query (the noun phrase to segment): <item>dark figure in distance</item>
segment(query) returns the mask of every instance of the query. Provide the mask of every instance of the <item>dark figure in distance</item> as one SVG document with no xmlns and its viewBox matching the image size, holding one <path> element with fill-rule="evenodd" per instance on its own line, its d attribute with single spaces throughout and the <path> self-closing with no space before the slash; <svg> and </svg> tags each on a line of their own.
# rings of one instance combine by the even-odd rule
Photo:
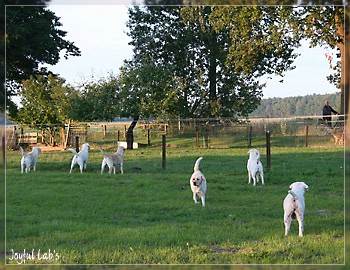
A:
<svg viewBox="0 0 350 270">
<path fill-rule="evenodd" d="M 338 114 L 338 112 L 336 111 L 329 105 L 328 100 L 326 100 L 324 105 L 322 113 L 323 113 L 323 119 L 326 123 L 327 121 L 328 126 L 331 127 L 331 113 L 333 112 L 334 114 Z"/>
</svg>

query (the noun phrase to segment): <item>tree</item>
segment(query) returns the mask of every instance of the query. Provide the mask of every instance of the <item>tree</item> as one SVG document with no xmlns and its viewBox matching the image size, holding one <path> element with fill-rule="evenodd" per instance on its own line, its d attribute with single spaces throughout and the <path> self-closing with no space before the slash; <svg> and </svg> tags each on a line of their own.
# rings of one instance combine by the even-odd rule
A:
<svg viewBox="0 0 350 270">
<path fill-rule="evenodd" d="M 293 5 L 298 6 L 299 13 L 291 14 L 290 20 L 295 22 L 290 24 L 299 36 L 311 40 L 311 46 L 317 46 L 336 48 L 340 51 L 337 57 L 340 61 L 334 66 L 335 74 L 328 76 L 329 81 L 339 87 L 341 91 L 340 108 L 340 112 L 346 115 L 347 123 L 350 124 L 350 120 L 347 116 L 349 114 L 350 106 L 349 100 L 350 94 L 350 83 L 349 85 L 350 72 L 349 68 L 350 64 L 350 46 L 345 44 L 350 44 L 349 19 L 350 11 L 348 1 L 338 0 L 329 1 L 323 0 L 301 0 L 303 1 L 289 0 L 280 1 L 274 0 L 253 0 L 249 1 L 241 0 L 236 0 L 234 3 L 229 0 L 210 0 L 206 1 L 200 0 L 184 0 L 184 4 L 211 4 L 228 5 L 232 4 L 241 5 Z M 346 132 L 349 136 L 350 132 Z"/>
<path fill-rule="evenodd" d="M 347 124 L 349 125 L 350 121 L 347 116 L 349 113 L 350 105 L 349 101 L 350 93 L 350 86 L 349 82 L 350 74 L 349 68 L 350 64 L 350 46 L 345 44 L 350 44 L 350 36 L 349 27 L 344 27 L 349 25 L 349 17 L 350 13 L 349 8 L 345 9 L 343 5 L 342 1 L 332 1 L 334 5 L 324 6 L 312 6 L 304 8 L 302 28 L 304 37 L 311 40 L 311 46 L 328 46 L 332 48 L 337 48 L 340 53 L 336 56 L 341 60 L 335 67 L 337 75 L 328 77 L 331 79 L 337 78 L 332 82 L 337 83 L 341 91 L 340 108 L 340 113 L 346 115 Z M 319 1 L 311 1 L 316 3 Z M 348 7 L 348 3 L 346 3 L 346 7 Z"/>
<path fill-rule="evenodd" d="M 171 103 L 176 103 L 180 104 L 182 111 L 185 115 L 191 114 L 191 108 L 184 106 L 188 104 L 183 100 L 187 98 L 186 94 L 182 95 L 178 94 L 177 87 L 189 88 L 191 84 L 185 85 L 182 79 L 185 73 L 193 75 L 199 73 L 190 67 L 186 54 L 185 48 L 187 44 L 187 33 L 181 32 L 182 25 L 179 16 L 180 7 L 155 7 L 142 9 L 138 7 L 129 10 L 129 17 L 128 26 L 130 30 L 129 34 L 133 39 L 130 44 L 134 46 L 134 55 L 132 61 L 127 62 L 122 69 L 122 76 L 128 92 L 128 87 L 133 91 L 135 99 L 134 106 L 128 102 L 134 108 L 133 112 L 143 117 L 172 117 L 178 114 L 179 110 L 165 106 Z M 167 104 L 160 102 L 165 98 Z M 194 92 L 196 88 L 192 88 Z M 143 106 L 139 106 L 140 102 Z"/>
<path fill-rule="evenodd" d="M 295 56 L 291 49 L 299 44 L 295 37 L 284 37 L 281 33 L 286 27 L 283 20 L 277 21 L 277 15 L 287 11 L 280 9 L 257 8 L 245 9 L 241 7 L 226 7 L 227 16 L 235 16 L 237 21 L 246 27 L 242 32 L 237 26 L 235 34 L 228 25 L 218 24 L 218 12 L 215 7 L 153 7 L 137 8 L 129 11 L 129 34 L 133 40 L 130 44 L 135 46 L 133 60 L 128 63 L 128 69 L 134 73 L 140 72 L 144 74 L 151 70 L 161 71 L 162 75 L 156 77 L 148 77 L 147 83 L 143 80 L 134 84 L 139 88 L 148 85 L 153 85 L 155 81 L 164 87 L 158 87 L 160 91 L 168 91 L 174 105 L 172 110 L 173 116 L 194 117 L 217 117 L 239 115 L 246 115 L 257 106 L 261 97 L 261 87 L 256 79 L 260 76 L 270 72 L 281 73 L 293 67 L 291 65 Z M 258 44 L 254 44 L 260 49 L 252 52 L 252 41 L 258 39 L 262 41 Z M 149 90 L 138 92 L 138 96 L 146 97 Z M 273 36 L 268 40 L 264 35 L 269 33 Z M 284 25 L 281 31 L 275 30 Z M 236 50 L 236 56 L 231 52 Z M 162 76 L 162 82 L 157 79 Z M 162 96 L 160 93 L 152 96 Z"/>
<path fill-rule="evenodd" d="M 170 78 L 169 71 L 161 67 L 153 65 L 152 63 L 148 65 L 139 65 L 134 62 L 125 62 L 125 65 L 121 68 L 121 72 L 118 79 L 120 86 L 120 90 L 118 95 L 120 108 L 120 116 L 128 117 L 132 117 L 133 120 L 127 131 L 127 149 L 133 149 L 133 131 L 140 117 L 160 116 L 161 115 L 165 118 L 173 113 L 171 110 L 173 109 L 174 97 L 167 88 L 172 88 L 168 80 Z"/>
<path fill-rule="evenodd" d="M 266 74 L 270 74 L 274 73 L 283 76 L 284 72 L 294 68 L 292 64 L 297 55 L 293 51 L 295 47 L 299 46 L 299 37 L 290 33 L 286 35 L 289 25 L 287 19 L 289 14 L 294 12 L 291 7 L 284 7 L 238 6 L 229 6 L 207 7 L 200 6 L 198 7 L 184 7 L 181 12 L 182 18 L 191 25 L 195 24 L 199 26 L 202 32 L 208 33 L 209 37 L 209 66 L 210 92 L 211 102 L 216 103 L 215 96 L 219 96 L 226 87 L 234 88 L 238 86 L 248 86 L 248 91 L 239 93 L 236 99 L 238 103 L 231 102 L 229 98 L 234 93 L 231 89 L 230 95 L 224 96 L 220 100 L 228 101 L 237 112 L 242 115 L 246 115 L 254 109 L 255 109 L 262 95 L 261 91 L 254 92 L 254 89 L 261 89 L 257 82 L 258 78 Z M 219 107 L 223 107 L 223 103 L 221 101 L 217 103 Z M 242 101 L 246 101 L 243 106 L 238 106 Z M 223 80 L 220 78 L 223 74 L 227 77 Z M 223 50 L 216 50 L 219 46 Z M 252 99 L 255 95 L 256 100 Z"/>
<path fill-rule="evenodd" d="M 27 80 L 23 81 L 23 86 L 20 91 L 22 98 L 21 104 L 24 106 L 19 109 L 16 121 L 21 124 L 25 124 L 43 131 L 47 131 L 50 137 L 50 142 L 51 144 L 55 141 L 53 140 L 56 131 L 56 127 L 62 127 L 67 120 L 68 120 L 70 111 L 73 106 L 72 101 L 77 93 L 75 89 L 69 86 L 65 85 L 65 80 L 53 74 L 43 75 L 32 76 Z"/>
<path fill-rule="evenodd" d="M 79 93 L 76 97 L 73 102 L 74 105 L 71 109 L 70 114 L 70 118 L 80 121 L 87 121 L 102 120 L 111 121 L 119 114 L 120 110 L 119 100 L 118 96 L 119 88 L 119 84 L 118 80 L 111 75 L 107 78 L 102 78 L 95 82 L 87 82 L 82 85 Z"/>
<path fill-rule="evenodd" d="M 64 52 L 63 56 L 67 58 L 70 56 L 79 56 L 80 52 L 73 42 L 65 40 L 66 32 L 58 28 L 63 25 L 61 24 L 58 17 L 44 6 L 6 6 L 6 85 L 8 101 L 11 104 L 9 97 L 16 94 L 16 90 L 19 88 L 22 81 L 28 79 L 32 76 L 38 74 L 47 74 L 47 69 L 39 69 L 39 65 L 44 63 L 54 65 L 59 61 L 61 52 Z"/>
</svg>

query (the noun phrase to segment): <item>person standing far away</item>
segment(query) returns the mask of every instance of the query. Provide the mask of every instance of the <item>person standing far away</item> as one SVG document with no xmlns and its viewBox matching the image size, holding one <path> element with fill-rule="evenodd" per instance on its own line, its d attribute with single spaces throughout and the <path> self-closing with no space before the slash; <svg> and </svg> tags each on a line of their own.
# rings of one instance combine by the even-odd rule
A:
<svg viewBox="0 0 350 270">
<path fill-rule="evenodd" d="M 329 127 L 333 126 L 331 124 L 331 113 L 333 112 L 334 114 L 338 114 L 338 112 L 333 109 L 329 104 L 328 100 L 326 100 L 324 104 L 322 113 L 323 115 L 323 119 L 328 125 Z"/>
</svg>

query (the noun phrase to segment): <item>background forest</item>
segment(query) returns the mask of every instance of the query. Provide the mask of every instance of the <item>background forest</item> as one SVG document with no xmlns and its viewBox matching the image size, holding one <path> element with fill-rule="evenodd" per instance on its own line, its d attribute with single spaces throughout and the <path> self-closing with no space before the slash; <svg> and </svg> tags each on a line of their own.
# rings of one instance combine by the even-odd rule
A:
<svg viewBox="0 0 350 270">
<path fill-rule="evenodd" d="M 291 97 L 281 98 L 274 98 L 262 99 L 260 105 L 248 116 L 253 117 L 284 117 L 301 116 L 305 116 L 322 115 L 322 110 L 325 100 L 328 100 L 333 109 L 340 112 L 340 92 L 338 93 L 321 95 L 317 94 L 302 96 Z"/>
</svg>

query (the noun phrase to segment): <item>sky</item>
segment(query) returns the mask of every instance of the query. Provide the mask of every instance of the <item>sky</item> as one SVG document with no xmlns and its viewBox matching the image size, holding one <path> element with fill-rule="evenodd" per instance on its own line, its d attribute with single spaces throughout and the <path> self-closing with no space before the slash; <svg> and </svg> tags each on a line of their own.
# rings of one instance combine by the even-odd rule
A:
<svg viewBox="0 0 350 270">
<path fill-rule="evenodd" d="M 90 1 L 83 1 L 75 0 L 73 3 L 85 2 L 85 4 L 71 5 L 72 0 L 53 0 L 48 7 L 60 18 L 60 22 L 64 25 L 60 28 L 67 32 L 66 39 L 74 43 L 81 51 L 81 56 L 77 57 L 69 57 L 67 61 L 62 57 L 59 63 L 54 66 L 48 66 L 50 70 L 66 79 L 66 82 L 74 86 L 92 78 L 97 80 L 102 77 L 108 77 L 109 74 L 117 75 L 124 60 L 132 59 L 132 46 L 128 45 L 130 39 L 127 35 L 128 28 L 126 26 L 128 5 L 136 2 L 130 2 L 133 0 L 120 0 L 117 5 L 108 5 L 112 1 L 104 0 L 98 5 L 86 4 Z M 317 94 L 323 94 L 334 93 L 339 91 L 336 87 L 328 82 L 326 78 L 332 71 L 326 58 L 325 53 L 335 53 L 335 51 L 328 51 L 323 48 L 318 47 L 309 49 L 308 42 L 303 42 L 303 46 L 296 51 L 301 54 L 294 62 L 296 69 L 286 72 L 284 78 L 271 76 L 273 79 L 266 79 L 267 76 L 260 80 L 263 84 L 266 81 L 267 85 L 263 90 L 263 98 L 299 96 Z M 96 1 L 91 1 L 91 3 L 96 3 Z M 278 82 L 283 79 L 283 83 Z"/>
</svg>

